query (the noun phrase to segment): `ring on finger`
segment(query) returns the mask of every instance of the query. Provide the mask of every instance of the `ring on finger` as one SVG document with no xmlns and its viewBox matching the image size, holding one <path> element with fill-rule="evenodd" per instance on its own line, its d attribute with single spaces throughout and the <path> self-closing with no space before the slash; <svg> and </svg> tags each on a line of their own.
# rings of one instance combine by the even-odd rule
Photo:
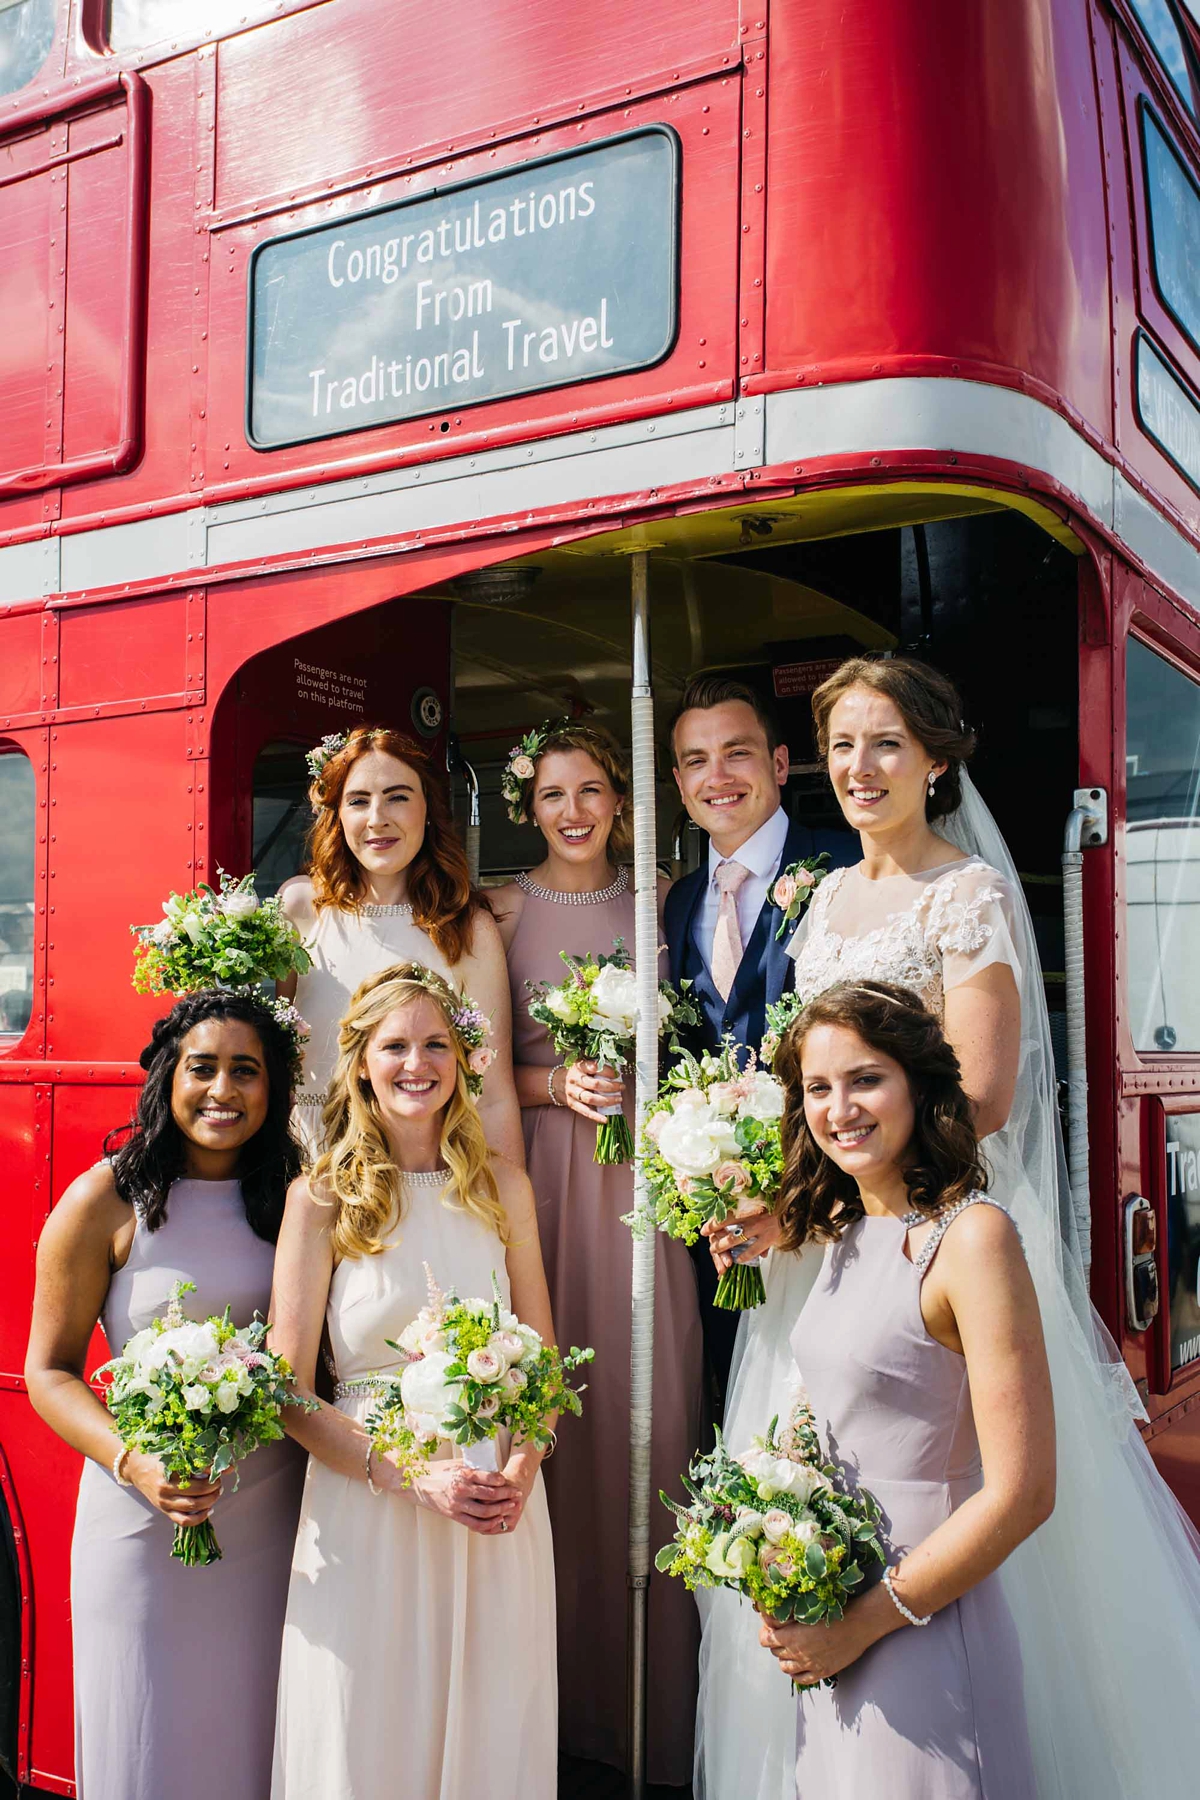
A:
<svg viewBox="0 0 1200 1800">
<path fill-rule="evenodd" d="M 745 1229 L 739 1224 L 733 1224 L 728 1229 L 728 1235 L 736 1240 L 741 1240 L 745 1238 Z"/>
</svg>

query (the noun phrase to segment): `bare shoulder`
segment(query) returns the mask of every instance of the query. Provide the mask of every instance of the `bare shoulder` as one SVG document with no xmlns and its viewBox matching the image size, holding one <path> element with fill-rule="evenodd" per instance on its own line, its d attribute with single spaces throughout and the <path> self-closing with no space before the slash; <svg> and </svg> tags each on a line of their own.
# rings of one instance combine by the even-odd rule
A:
<svg viewBox="0 0 1200 1800">
<path fill-rule="evenodd" d="M 286 1201 L 285 1220 L 293 1229 L 312 1236 L 326 1235 L 332 1230 L 336 1209 L 336 1197 L 322 1184 L 314 1183 L 310 1175 L 306 1173 L 296 1178 L 289 1186 Z"/>
<path fill-rule="evenodd" d="M 943 1264 L 943 1275 L 972 1276 L 986 1270 L 1025 1269 L 1025 1259 L 1019 1231 L 1008 1212 L 995 1204 L 975 1204 L 965 1208 L 947 1227 L 938 1252 L 938 1261 Z"/>
<path fill-rule="evenodd" d="M 490 890 L 487 896 L 489 904 L 477 910 L 471 924 L 471 936 L 465 959 L 477 965 L 503 955 L 503 944 L 497 920 L 491 909 L 495 902 Z"/>
<path fill-rule="evenodd" d="M 43 1240 L 52 1245 L 110 1242 L 133 1219 L 133 1207 L 118 1194 L 111 1164 L 104 1160 L 83 1173 L 69 1185 L 54 1207 L 43 1233 Z"/>
<path fill-rule="evenodd" d="M 518 923 L 522 915 L 525 897 L 523 889 L 514 881 L 488 891 L 488 897 L 493 909 L 493 918 L 506 951 L 510 946 Z"/>
<path fill-rule="evenodd" d="M 310 924 L 315 917 L 313 882 L 308 875 L 301 874 L 289 878 L 280 887 L 278 895 L 286 916 L 296 924 Z"/>
</svg>

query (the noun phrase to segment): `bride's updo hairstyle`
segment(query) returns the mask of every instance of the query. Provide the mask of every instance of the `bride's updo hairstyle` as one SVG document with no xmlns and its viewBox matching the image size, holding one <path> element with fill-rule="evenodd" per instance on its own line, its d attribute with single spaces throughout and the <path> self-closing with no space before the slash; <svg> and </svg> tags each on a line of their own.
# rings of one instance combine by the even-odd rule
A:
<svg viewBox="0 0 1200 1800">
<path fill-rule="evenodd" d="M 780 1192 L 781 1248 L 794 1250 L 810 1241 L 833 1242 L 864 1213 L 855 1180 L 828 1157 L 811 1135 L 804 1112 L 802 1049 L 808 1034 L 819 1025 L 840 1026 L 855 1032 L 868 1047 L 898 1063 L 906 1074 L 916 1113 L 904 1171 L 910 1206 L 931 1218 L 972 1192 L 987 1188 L 987 1179 L 956 1054 L 946 1040 L 939 1023 L 911 990 L 892 982 L 837 983 L 809 1003 L 788 1027 L 773 1058 L 772 1072 L 785 1086 L 785 1108 L 781 1125 L 784 1166 Z"/>
<path fill-rule="evenodd" d="M 976 747 L 976 735 L 964 724 L 962 701 L 952 681 L 940 671 L 910 656 L 885 659 L 855 657 L 842 664 L 812 695 L 817 751 L 823 762 L 829 759 L 829 719 L 836 702 L 852 687 L 862 687 L 888 697 L 901 714 L 909 731 L 932 757 L 947 761 L 947 769 L 936 779 L 933 794 L 926 797 L 926 818 L 929 824 L 954 812 L 962 802 L 961 769 L 970 759 Z"/>
<path fill-rule="evenodd" d="M 356 989 L 339 1029 L 339 1050 L 323 1114 L 325 1148 L 311 1170 L 310 1181 L 318 1198 L 332 1198 L 336 1213 L 331 1239 L 337 1257 L 355 1258 L 380 1254 L 391 1222 L 405 1210 L 400 1171 L 394 1162 L 377 1100 L 366 1072 L 366 1052 L 372 1034 L 393 1010 L 426 997 L 442 1012 L 458 1064 L 455 1090 L 442 1115 L 440 1153 L 460 1205 L 506 1240 L 507 1222 L 491 1167 L 484 1133 L 467 1082 L 468 1068 L 465 1049 L 451 1022 L 462 1000 L 441 976 L 415 963 L 401 963 L 371 975 Z"/>
<path fill-rule="evenodd" d="M 445 780 L 426 747 L 391 728 L 362 726 L 351 732 L 344 747 L 329 758 L 308 788 L 315 817 L 309 839 L 310 871 L 316 912 L 328 907 L 354 912 L 361 905 L 362 871 L 347 843 L 340 819 L 340 808 L 348 777 L 359 758 L 375 750 L 386 754 L 411 767 L 421 784 L 427 812 L 424 841 L 407 870 L 408 897 L 415 921 L 453 967 L 469 949 L 474 920 L 480 910 L 489 910 L 483 897 L 471 887 L 466 856 L 455 829 Z"/>
<path fill-rule="evenodd" d="M 533 799 L 537 783 L 537 770 L 548 753 L 577 750 L 583 752 L 604 772 L 618 797 L 627 802 L 630 780 L 628 760 L 615 739 L 599 727 L 564 720 L 549 731 L 534 758 L 534 775 L 523 782 L 521 805 L 526 820 L 534 820 Z M 629 807 L 627 803 L 614 819 L 607 847 L 609 859 L 615 863 L 631 862 L 633 855 L 633 831 Z"/>
</svg>

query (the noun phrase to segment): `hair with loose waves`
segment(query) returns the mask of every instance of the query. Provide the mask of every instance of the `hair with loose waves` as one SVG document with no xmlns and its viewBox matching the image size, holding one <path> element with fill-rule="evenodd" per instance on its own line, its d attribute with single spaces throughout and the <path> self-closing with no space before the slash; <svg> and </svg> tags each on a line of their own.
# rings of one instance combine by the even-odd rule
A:
<svg viewBox="0 0 1200 1800">
<path fill-rule="evenodd" d="M 427 809 L 424 841 L 406 870 L 408 899 L 416 921 L 452 967 L 469 951 L 476 915 L 490 909 L 485 898 L 471 887 L 466 856 L 453 823 L 447 784 L 427 748 L 403 734 L 388 727 L 362 726 L 350 732 L 346 745 L 327 761 L 308 789 L 315 816 L 309 839 L 310 874 L 316 912 L 328 906 L 355 913 L 362 902 L 362 869 L 348 845 L 340 817 L 341 800 L 352 768 L 362 756 L 377 750 L 411 767 L 420 782 Z"/>
<path fill-rule="evenodd" d="M 166 1221 L 170 1186 L 186 1173 L 186 1138 L 172 1112 L 173 1080 L 187 1036 L 195 1027 L 210 1020 L 243 1022 L 253 1027 L 260 1040 L 268 1083 L 268 1110 L 261 1129 L 241 1148 L 237 1169 L 248 1223 L 258 1236 L 271 1244 L 277 1242 L 288 1185 L 301 1171 L 301 1155 L 290 1129 L 293 1044 L 268 1008 L 254 997 L 214 989 L 182 997 L 167 1015 L 154 1023 L 151 1042 L 141 1053 L 140 1064 L 147 1073 L 133 1122 L 110 1133 L 103 1147 L 110 1159 L 118 1195 L 135 1207 L 145 1228 L 152 1233 Z"/>
<path fill-rule="evenodd" d="M 467 1084 L 468 1069 L 463 1047 L 450 1021 L 463 1000 L 442 977 L 416 963 L 402 963 L 370 975 L 356 990 L 339 1028 L 339 1050 L 323 1114 L 325 1148 L 312 1168 L 309 1180 L 318 1197 L 331 1194 L 336 1213 L 331 1239 L 338 1257 L 354 1258 L 381 1254 L 390 1225 L 404 1213 L 401 1173 L 393 1158 L 379 1104 L 367 1077 L 365 1059 L 371 1036 L 393 1011 L 423 997 L 431 1000 L 443 1014 L 458 1066 L 455 1089 L 442 1114 L 440 1150 L 460 1205 L 507 1242 L 507 1220 L 490 1162 L 482 1126 Z"/>
<path fill-rule="evenodd" d="M 959 1062 L 938 1021 L 911 990 L 893 982 L 838 983 L 808 1003 L 785 1032 L 771 1066 L 786 1091 L 782 1133 L 784 1166 L 778 1210 L 782 1223 L 780 1248 L 796 1250 L 808 1241 L 832 1242 L 865 1213 L 856 1182 L 817 1146 L 804 1114 L 802 1051 L 809 1033 L 819 1025 L 840 1026 L 855 1032 L 869 1048 L 899 1064 L 907 1078 L 915 1109 L 914 1126 L 903 1171 L 910 1206 L 932 1218 L 973 1191 L 987 1189 L 987 1174 L 972 1121 L 970 1100 L 962 1088 Z"/>
<path fill-rule="evenodd" d="M 630 862 L 633 855 L 633 836 L 631 812 L 628 802 L 630 779 L 628 759 L 614 738 L 600 727 L 565 721 L 549 732 L 534 761 L 535 774 L 522 784 L 521 806 L 526 818 L 536 823 L 533 806 L 538 770 L 544 757 L 553 752 L 582 751 L 602 770 L 618 796 L 625 803 L 615 817 L 607 846 L 608 858 L 615 863 Z"/>
<path fill-rule="evenodd" d="M 909 731 L 933 758 L 947 761 L 947 769 L 936 778 L 932 795 L 926 796 L 925 817 L 931 823 L 956 811 L 962 800 L 961 771 L 976 749 L 976 734 L 964 724 L 961 698 L 953 682 L 940 671 L 910 656 L 885 659 L 855 657 L 844 663 L 813 692 L 811 701 L 818 755 L 828 761 L 831 713 L 838 700 L 852 687 L 863 687 L 889 698 L 901 714 Z"/>
</svg>

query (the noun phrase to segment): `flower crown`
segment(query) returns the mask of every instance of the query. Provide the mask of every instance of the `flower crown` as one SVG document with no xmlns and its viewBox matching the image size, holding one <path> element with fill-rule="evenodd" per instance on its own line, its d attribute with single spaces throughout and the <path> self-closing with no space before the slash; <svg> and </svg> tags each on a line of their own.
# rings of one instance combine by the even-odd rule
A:
<svg viewBox="0 0 1200 1800">
<path fill-rule="evenodd" d="M 566 716 L 551 720 L 546 720 L 529 731 L 510 752 L 501 779 L 501 791 L 510 820 L 515 824 L 529 823 L 524 801 L 526 783 L 535 775 L 536 762 L 550 737 L 571 723 Z"/>
<path fill-rule="evenodd" d="M 491 1033 L 490 1019 L 464 991 L 458 995 L 450 1015 L 450 1025 L 461 1048 L 467 1065 L 466 1079 L 468 1088 L 473 1097 L 478 1098 L 482 1091 L 484 1077 L 496 1054 L 485 1042 Z M 448 982 L 436 971 L 414 963 L 406 975 L 406 979 L 428 991 L 435 1000 L 444 1006 L 447 993 L 455 998 Z"/>
<path fill-rule="evenodd" d="M 306 761 L 312 781 L 317 781 L 330 760 L 344 749 L 349 740 L 349 733 L 341 732 L 326 735 L 313 749 L 306 753 Z"/>
</svg>

